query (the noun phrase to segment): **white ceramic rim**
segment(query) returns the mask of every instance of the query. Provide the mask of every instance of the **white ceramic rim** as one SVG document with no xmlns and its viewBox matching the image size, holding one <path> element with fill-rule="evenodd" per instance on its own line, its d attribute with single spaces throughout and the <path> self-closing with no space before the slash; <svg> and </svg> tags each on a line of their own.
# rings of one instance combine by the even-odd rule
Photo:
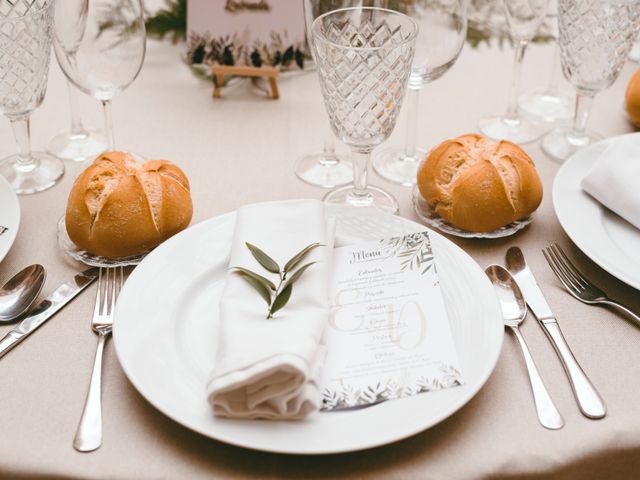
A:
<svg viewBox="0 0 640 480">
<path fill-rule="evenodd" d="M 638 262 L 630 262 L 629 256 L 618 248 L 603 226 L 603 218 L 607 209 L 581 189 L 580 182 L 595 163 L 600 153 L 615 141 L 633 136 L 640 136 L 640 133 L 632 133 L 609 138 L 595 143 L 572 155 L 562 166 L 557 173 L 553 183 L 552 198 L 556 215 L 564 231 L 582 252 L 603 269 L 628 285 L 640 290 L 640 272 L 637 268 Z M 632 235 L 636 228 L 629 224 L 629 231 Z"/>
<path fill-rule="evenodd" d="M 6 179 L 0 175 L 0 205 L 2 205 L 2 211 L 0 211 L 0 225 L 7 227 L 9 229 L 0 236 L 0 262 L 4 259 L 14 242 L 19 228 L 21 215 L 19 202 L 16 193 Z"/>
</svg>

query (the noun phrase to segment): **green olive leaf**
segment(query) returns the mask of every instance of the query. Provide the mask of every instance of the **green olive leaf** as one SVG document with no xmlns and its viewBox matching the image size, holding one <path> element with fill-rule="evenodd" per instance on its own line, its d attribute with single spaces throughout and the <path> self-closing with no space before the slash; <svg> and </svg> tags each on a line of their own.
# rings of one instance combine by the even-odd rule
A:
<svg viewBox="0 0 640 480">
<path fill-rule="evenodd" d="M 271 305 L 271 292 L 268 287 L 264 285 L 261 281 L 257 280 L 255 277 L 248 275 L 241 271 L 236 271 L 237 275 L 238 274 L 257 291 L 267 304 L 267 305 Z"/>
<path fill-rule="evenodd" d="M 254 257 L 264 268 L 270 272 L 278 274 L 280 273 L 280 269 L 278 264 L 268 255 L 263 251 L 257 247 L 247 242 L 244 243 L 251 252 Z"/>
<path fill-rule="evenodd" d="M 284 272 L 286 274 L 293 270 L 311 251 L 320 246 L 324 246 L 321 244 L 316 242 L 308 246 L 303 249 L 292 258 L 288 261 L 284 267 Z"/>
<path fill-rule="evenodd" d="M 267 319 L 272 318 L 275 313 L 286 305 L 290 298 L 292 291 L 292 284 L 289 283 L 277 296 L 272 304 L 268 314 Z"/>
<path fill-rule="evenodd" d="M 234 271 L 239 274 L 249 276 L 253 278 L 263 284 L 268 288 L 276 292 L 276 285 L 268 279 L 245 268 L 241 267 L 233 267 Z"/>
<path fill-rule="evenodd" d="M 302 266 L 297 270 L 296 270 L 293 274 L 286 282 L 284 286 L 285 288 L 289 286 L 292 286 L 294 282 L 298 280 L 305 271 L 312 265 L 319 262 L 311 262 Z"/>
</svg>

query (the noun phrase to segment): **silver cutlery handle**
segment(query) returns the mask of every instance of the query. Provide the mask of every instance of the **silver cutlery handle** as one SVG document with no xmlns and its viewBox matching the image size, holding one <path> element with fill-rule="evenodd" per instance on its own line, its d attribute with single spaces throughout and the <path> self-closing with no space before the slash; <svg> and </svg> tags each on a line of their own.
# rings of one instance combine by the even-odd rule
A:
<svg viewBox="0 0 640 480">
<path fill-rule="evenodd" d="M 615 301 L 608 299 L 610 300 L 602 300 L 601 303 L 607 304 L 615 307 L 624 312 L 628 315 L 633 319 L 637 326 L 640 326 L 640 316 L 632 311 L 628 307 L 624 305 L 619 302 Z"/>
<path fill-rule="evenodd" d="M 569 378 L 571 386 L 581 411 L 587 417 L 593 419 L 603 418 L 606 414 L 606 408 L 603 400 L 578 363 L 568 345 L 558 325 L 555 321 L 541 323 L 545 331 L 551 340 L 554 347 L 562 362 L 564 368 Z"/>
<path fill-rule="evenodd" d="M 82 415 L 74 440 L 73 445 L 75 449 L 81 452 L 89 452 L 95 450 L 101 446 L 102 440 L 101 387 L 102 360 L 104 345 L 108 334 L 98 333 L 98 342 L 90 384 L 84 406 Z"/>
<path fill-rule="evenodd" d="M 565 425 L 562 417 L 557 409 L 548 392 L 536 367 L 525 341 L 518 327 L 511 327 L 520 345 L 528 372 L 533 394 L 539 421 L 545 428 L 552 429 L 560 429 Z"/>
</svg>

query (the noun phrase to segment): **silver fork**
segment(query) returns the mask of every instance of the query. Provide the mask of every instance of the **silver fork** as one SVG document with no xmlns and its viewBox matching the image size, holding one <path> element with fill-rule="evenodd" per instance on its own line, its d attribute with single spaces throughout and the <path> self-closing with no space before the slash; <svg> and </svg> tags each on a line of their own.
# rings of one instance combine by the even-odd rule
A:
<svg viewBox="0 0 640 480">
<path fill-rule="evenodd" d="M 101 384 L 102 357 L 105 341 L 112 331 L 113 318 L 116 300 L 122 287 L 124 278 L 123 267 L 105 268 L 100 267 L 92 325 L 92 329 L 98 336 L 98 342 L 91 379 L 81 419 L 73 443 L 75 449 L 82 452 L 87 452 L 95 450 L 101 446 L 102 440 Z"/>
<path fill-rule="evenodd" d="M 0 235 L 1 235 L 7 231 L 8 229 L 7 227 L 0 225 Z"/>
<path fill-rule="evenodd" d="M 638 326 L 640 326 L 640 317 L 626 306 L 609 298 L 606 293 L 591 282 L 576 268 L 558 244 L 553 244 L 543 249 L 543 253 L 548 263 L 558 278 L 567 290 L 573 297 L 586 304 L 604 304 L 613 306 L 624 312 L 631 317 Z"/>
</svg>

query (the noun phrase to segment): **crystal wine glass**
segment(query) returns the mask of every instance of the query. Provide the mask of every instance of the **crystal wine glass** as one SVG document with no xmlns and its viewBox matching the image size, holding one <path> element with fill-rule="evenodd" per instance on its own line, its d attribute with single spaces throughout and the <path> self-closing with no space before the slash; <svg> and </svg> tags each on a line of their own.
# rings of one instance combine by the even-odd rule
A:
<svg viewBox="0 0 640 480">
<path fill-rule="evenodd" d="M 517 143 L 526 143 L 534 141 L 542 135 L 543 131 L 539 126 L 520 115 L 518 107 L 518 97 L 522 62 L 527 45 L 535 36 L 544 18 L 549 0 L 502 0 L 507 20 L 510 36 L 515 45 L 515 57 L 510 96 L 507 111 L 504 115 L 484 118 L 479 121 L 479 128 L 482 133 L 495 140 L 505 139 Z"/>
<path fill-rule="evenodd" d="M 463 47 L 467 30 L 466 0 L 421 0 L 413 2 L 401 2 L 387 0 L 375 2 L 375 6 L 393 9 L 400 9 L 414 19 L 420 28 L 416 41 L 416 51 L 408 85 L 407 102 L 407 116 L 408 122 L 404 147 L 394 146 L 386 148 L 374 155 L 373 166 L 377 174 L 389 181 L 407 186 L 415 185 L 418 165 L 425 155 L 428 149 L 416 147 L 418 119 L 419 92 L 426 84 L 438 79 L 447 72 L 456 61 Z"/>
<path fill-rule="evenodd" d="M 129 86 L 135 79 L 141 70 L 146 48 L 146 35 L 141 0 L 63 0 L 56 5 L 54 34 L 54 47 L 58 61 L 64 73 L 73 84 L 102 103 L 105 117 L 105 129 L 107 136 L 109 150 L 115 150 L 114 135 L 111 116 L 111 101 L 115 95 Z"/>
<path fill-rule="evenodd" d="M 336 152 L 335 137 L 331 128 L 327 125 L 322 150 L 306 154 L 298 159 L 294 166 L 294 172 L 301 180 L 312 185 L 327 188 L 345 185 L 351 182 L 353 178 L 353 167 L 349 158 Z M 358 5 L 362 0 L 304 0 L 303 5 L 307 42 L 310 47 L 312 56 L 314 55 L 312 46 L 311 23 L 322 14 L 334 10 Z"/>
<path fill-rule="evenodd" d="M 28 194 L 42 191 L 56 184 L 64 172 L 64 166 L 60 160 L 53 156 L 43 152 L 31 152 L 29 118 L 32 111 L 40 105 L 45 95 L 51 52 L 51 35 L 53 16 L 53 0 L 0 0 L 0 113 L 9 118 L 18 144 L 18 153 L 0 161 L 0 174 L 5 177 L 18 194 Z"/>
<path fill-rule="evenodd" d="M 637 35 L 640 18 L 640 10 L 637 1 L 619 0 L 559 0 L 559 39 L 563 72 L 568 81 L 576 88 L 577 93 L 573 127 L 558 127 L 543 138 L 542 150 L 555 161 L 562 162 L 576 152 L 601 137 L 586 130 L 591 105 L 596 94 L 614 83 L 623 67 Z"/>
<path fill-rule="evenodd" d="M 312 24 L 313 45 L 326 109 L 334 132 L 352 150 L 354 166 L 354 184 L 333 190 L 323 197 L 327 204 L 348 207 L 367 208 L 394 214 L 398 214 L 398 204 L 394 197 L 382 189 L 368 185 L 369 164 L 372 150 L 389 137 L 394 127 L 400 110 L 412 64 L 418 27 L 415 21 L 406 15 L 390 10 L 367 7 L 340 9 L 321 15 Z"/>
</svg>

